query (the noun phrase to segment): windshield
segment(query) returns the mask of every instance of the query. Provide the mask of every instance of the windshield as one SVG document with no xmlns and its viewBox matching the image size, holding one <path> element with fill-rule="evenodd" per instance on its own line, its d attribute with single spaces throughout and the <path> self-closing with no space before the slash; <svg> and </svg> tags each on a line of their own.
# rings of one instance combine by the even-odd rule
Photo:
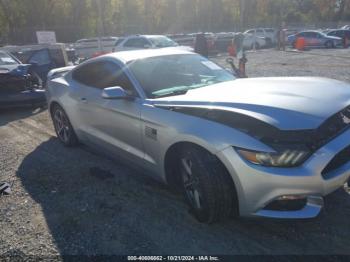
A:
<svg viewBox="0 0 350 262">
<path fill-rule="evenodd" d="M 125 40 L 125 38 L 118 38 L 117 42 L 116 40 L 115 46 L 119 46 L 118 45 Z"/>
<path fill-rule="evenodd" d="M 9 55 L 3 52 L 0 52 L 0 65 L 15 65 L 19 63 L 13 58 Z"/>
<path fill-rule="evenodd" d="M 129 63 L 128 67 L 140 84 L 149 98 L 156 98 L 181 94 L 185 93 L 191 89 L 199 88 L 213 84 L 234 80 L 235 77 L 224 69 L 212 62 L 201 56 L 193 54 L 185 54 L 181 55 L 172 55 L 155 57 L 138 60 Z"/>
<path fill-rule="evenodd" d="M 152 37 L 148 39 L 157 47 L 161 47 L 162 48 L 167 47 L 171 47 L 178 46 L 178 44 L 169 38 L 168 37 L 161 36 L 157 37 Z"/>
</svg>

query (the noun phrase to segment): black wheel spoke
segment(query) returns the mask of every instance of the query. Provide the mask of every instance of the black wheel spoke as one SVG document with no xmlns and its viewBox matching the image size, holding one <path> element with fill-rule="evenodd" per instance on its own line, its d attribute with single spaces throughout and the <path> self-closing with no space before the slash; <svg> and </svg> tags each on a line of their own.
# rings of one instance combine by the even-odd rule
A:
<svg viewBox="0 0 350 262">
<path fill-rule="evenodd" d="M 184 187 L 187 189 L 191 189 L 195 183 L 196 182 L 192 179 L 187 180 L 189 181 L 184 182 Z"/>
</svg>

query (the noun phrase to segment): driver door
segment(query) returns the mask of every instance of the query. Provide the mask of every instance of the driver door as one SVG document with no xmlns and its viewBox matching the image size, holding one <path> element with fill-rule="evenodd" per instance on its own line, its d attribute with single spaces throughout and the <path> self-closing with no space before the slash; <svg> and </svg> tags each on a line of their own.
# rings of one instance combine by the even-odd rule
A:
<svg viewBox="0 0 350 262">
<path fill-rule="evenodd" d="M 141 106 L 141 100 L 138 96 L 130 80 L 123 70 L 117 63 L 107 60 L 101 60 L 85 65 L 90 67 L 88 71 L 90 74 L 85 84 L 80 84 L 80 89 L 83 89 L 79 98 L 79 115 L 85 137 L 89 143 L 117 154 L 134 161 L 142 161 L 144 157 L 144 153 L 141 135 L 141 122 L 140 118 Z M 102 98 L 103 89 L 109 87 L 115 86 L 120 86 L 134 98 L 130 99 L 106 99 Z"/>
<path fill-rule="evenodd" d="M 54 68 L 55 68 L 55 64 L 50 55 L 49 50 L 50 49 L 44 48 L 46 49 L 41 49 L 33 52 L 33 53 L 29 59 L 28 58 L 28 63 L 33 65 L 32 66 L 32 71 L 33 71 L 39 76 L 43 83 L 45 83 L 47 79 L 47 75 L 50 70 Z"/>
</svg>

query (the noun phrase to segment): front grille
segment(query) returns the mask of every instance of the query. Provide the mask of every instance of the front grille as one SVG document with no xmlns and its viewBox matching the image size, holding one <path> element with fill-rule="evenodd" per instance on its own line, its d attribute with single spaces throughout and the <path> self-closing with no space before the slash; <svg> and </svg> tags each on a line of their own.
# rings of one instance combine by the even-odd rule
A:
<svg viewBox="0 0 350 262">
<path fill-rule="evenodd" d="M 321 173 L 323 177 L 323 178 L 328 179 L 331 172 L 339 168 L 345 164 L 350 161 L 350 146 L 347 147 L 335 155 L 334 157 L 327 165 L 323 170 Z"/>
</svg>

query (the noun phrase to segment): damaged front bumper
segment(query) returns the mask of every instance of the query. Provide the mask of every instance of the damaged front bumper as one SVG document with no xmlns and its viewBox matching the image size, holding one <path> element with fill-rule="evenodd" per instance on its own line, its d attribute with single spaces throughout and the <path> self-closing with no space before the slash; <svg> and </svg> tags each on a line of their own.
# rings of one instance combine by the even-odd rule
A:
<svg viewBox="0 0 350 262">
<path fill-rule="evenodd" d="M 41 107 L 46 105 L 46 94 L 45 90 L 37 89 L 32 89 L 14 93 L 1 93 L 0 96 L 0 108 L 4 108 L 25 107 Z"/>
<path fill-rule="evenodd" d="M 342 187 L 348 182 L 350 175 L 350 154 L 347 161 L 339 161 L 339 156 L 344 157 L 344 152 L 349 151 L 350 131 L 349 129 L 316 151 L 302 166 L 290 168 L 286 168 L 266 167 L 252 164 L 242 159 L 233 147 L 229 147 L 217 154 L 218 158 L 224 163 L 232 177 L 235 184 L 239 202 L 239 210 L 241 216 L 264 217 L 294 219 L 310 218 L 315 217 L 319 214 L 323 206 L 323 197 Z M 297 200 L 304 201 L 304 204 L 298 206 L 299 202 L 291 208 L 288 204 L 276 208 L 275 202 L 281 199 L 292 202 Z M 338 163 L 338 166 L 334 166 L 334 162 Z M 332 170 L 328 168 L 332 165 Z"/>
</svg>

